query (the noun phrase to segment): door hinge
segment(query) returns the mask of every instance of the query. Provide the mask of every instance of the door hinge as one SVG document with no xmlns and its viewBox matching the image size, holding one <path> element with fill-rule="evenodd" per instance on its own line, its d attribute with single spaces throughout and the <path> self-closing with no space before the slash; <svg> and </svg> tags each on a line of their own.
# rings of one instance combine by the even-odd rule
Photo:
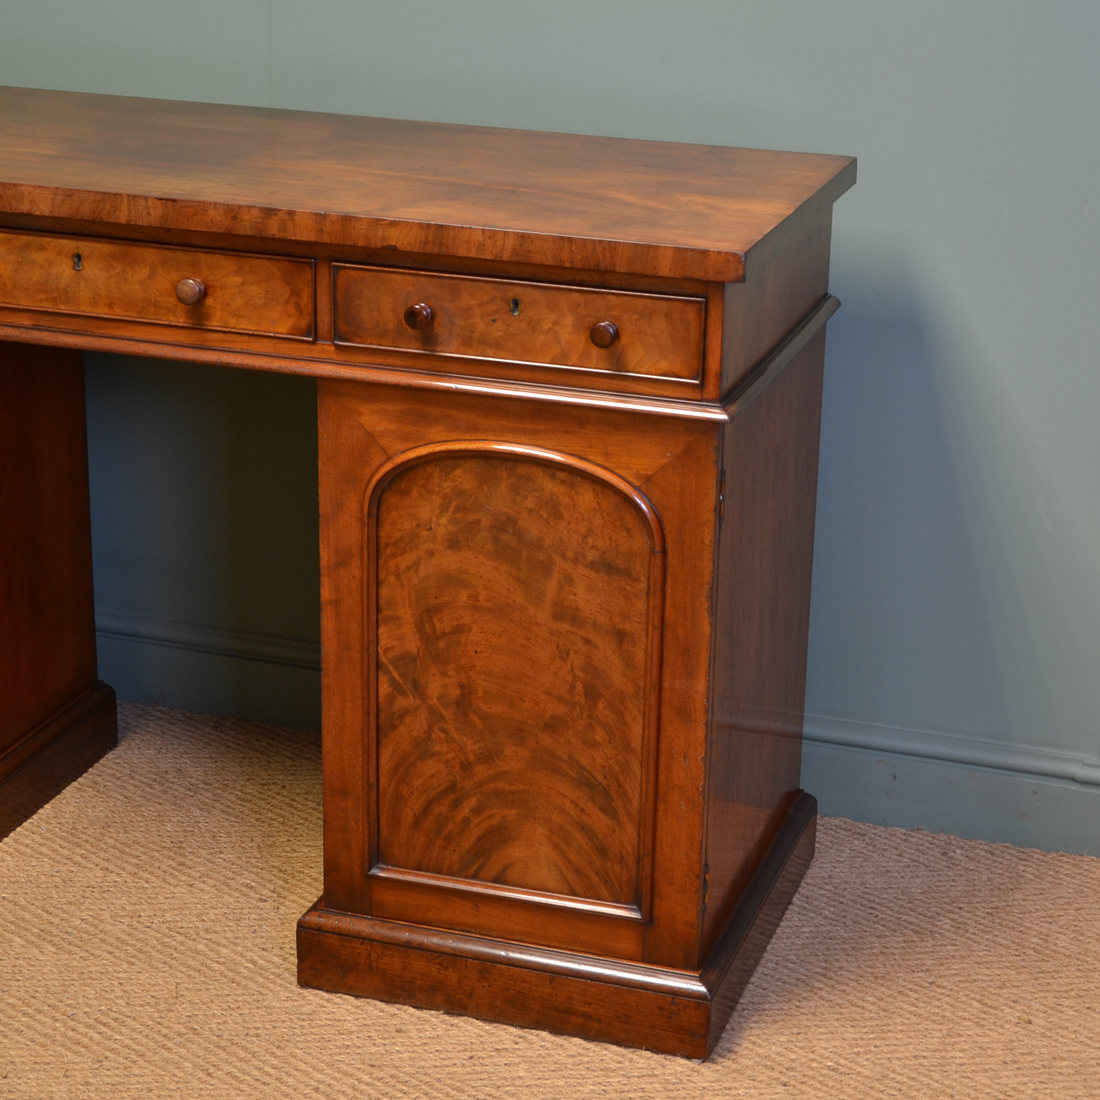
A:
<svg viewBox="0 0 1100 1100">
<path fill-rule="evenodd" d="M 709 865 L 705 863 L 703 870 L 703 883 L 702 910 L 704 914 L 707 909 L 708 898 L 709 894 Z"/>
<path fill-rule="evenodd" d="M 718 518 L 720 522 L 724 515 L 726 475 L 724 469 L 720 474 L 718 490 Z"/>
</svg>

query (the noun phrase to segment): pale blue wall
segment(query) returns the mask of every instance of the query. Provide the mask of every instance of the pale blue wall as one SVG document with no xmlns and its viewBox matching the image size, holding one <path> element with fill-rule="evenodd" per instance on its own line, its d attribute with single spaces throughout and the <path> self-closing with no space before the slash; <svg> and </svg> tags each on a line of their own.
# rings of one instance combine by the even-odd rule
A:
<svg viewBox="0 0 1100 1100">
<path fill-rule="evenodd" d="M 835 210 L 833 288 L 845 305 L 830 327 L 809 679 L 805 782 L 828 812 L 1050 847 L 1100 852 L 1100 28 L 1096 0 L 1038 5 L 1017 0 L 856 0 L 732 3 L 727 0 L 524 3 L 471 0 L 151 3 L 147 0 L 0 2 L 0 81 L 5 83 L 858 155 L 861 181 Z M 105 623 L 103 672 L 130 695 L 302 724 L 315 715 L 316 561 L 310 554 L 312 490 L 302 473 L 312 441 L 309 387 L 290 380 L 95 356 L 88 363 L 99 600 Z M 231 658 L 227 652 L 260 654 L 279 663 Z"/>
</svg>

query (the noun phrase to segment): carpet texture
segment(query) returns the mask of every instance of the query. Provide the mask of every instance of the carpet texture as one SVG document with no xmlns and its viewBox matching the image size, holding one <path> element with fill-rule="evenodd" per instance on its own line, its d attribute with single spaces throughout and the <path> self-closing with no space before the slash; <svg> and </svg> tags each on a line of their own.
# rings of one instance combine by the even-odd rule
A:
<svg viewBox="0 0 1100 1100">
<path fill-rule="evenodd" d="M 314 735 L 127 704 L 122 709 L 120 747 L 0 844 L 0 1098 L 171 1097 L 408 1097 L 659 1098 L 1100 1097 L 1100 860 L 822 819 L 817 858 L 711 1060 L 704 1064 L 296 987 L 293 923 L 321 891 L 319 738 Z"/>
</svg>

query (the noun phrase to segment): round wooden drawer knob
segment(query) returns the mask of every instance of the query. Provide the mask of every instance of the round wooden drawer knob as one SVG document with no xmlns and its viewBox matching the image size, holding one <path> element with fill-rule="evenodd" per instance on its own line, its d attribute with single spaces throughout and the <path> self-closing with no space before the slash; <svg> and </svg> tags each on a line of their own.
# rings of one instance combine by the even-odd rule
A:
<svg viewBox="0 0 1100 1100">
<path fill-rule="evenodd" d="M 176 285 L 176 296 L 181 303 L 187 305 L 196 305 L 204 298 L 206 291 L 205 283 L 201 280 L 192 278 L 184 278 Z"/>
<path fill-rule="evenodd" d="M 599 348 L 607 348 L 612 346 L 617 340 L 619 336 L 619 330 L 613 322 L 603 321 L 593 325 L 590 335 L 592 343 Z"/>
<path fill-rule="evenodd" d="M 408 307 L 404 313 L 404 320 L 407 326 L 415 330 L 423 330 L 431 324 L 434 314 L 431 306 L 425 303 L 416 303 Z"/>
</svg>

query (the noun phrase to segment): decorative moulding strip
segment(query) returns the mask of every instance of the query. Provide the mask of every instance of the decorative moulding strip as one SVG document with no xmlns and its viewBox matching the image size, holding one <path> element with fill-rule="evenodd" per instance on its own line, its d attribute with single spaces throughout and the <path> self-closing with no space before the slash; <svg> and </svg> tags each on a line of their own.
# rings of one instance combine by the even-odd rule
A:
<svg viewBox="0 0 1100 1100">
<path fill-rule="evenodd" d="M 707 1001 L 709 994 L 698 972 L 682 971 L 653 964 L 637 963 L 534 945 L 368 917 L 322 908 L 319 902 L 298 921 L 298 929 L 327 933 L 470 958 L 475 960 L 559 974 L 566 976 L 649 990 L 668 995 Z"/>
<path fill-rule="evenodd" d="M 96 614 L 96 634 L 136 643 L 151 644 L 211 654 L 215 656 L 317 670 L 321 667 L 319 642 L 254 634 L 148 616 L 138 613 L 99 609 Z"/>
<path fill-rule="evenodd" d="M 89 323 L 72 314 L 62 322 L 70 328 L 37 328 L 33 311 L 0 308 L 0 337 L 26 343 L 78 348 L 84 351 L 102 351 L 267 370 L 335 379 L 389 383 L 410 387 L 541 401 L 563 405 L 600 408 L 726 424 L 730 418 L 723 406 L 710 402 L 583 389 L 529 382 L 511 382 L 364 364 L 350 364 L 319 358 L 301 359 L 287 355 L 165 342 L 150 323 L 150 338 L 144 340 L 125 335 L 102 335 L 115 322 L 101 318 Z M 97 332 L 83 326 L 93 324 L 101 329 Z"/>
<path fill-rule="evenodd" d="M 637 905 L 617 903 L 569 895 L 554 894 L 543 891 L 396 867 L 391 867 L 384 864 L 375 864 L 368 873 L 373 877 L 382 878 L 450 891 L 531 903 L 558 908 L 635 921 L 644 919 Z"/>
<path fill-rule="evenodd" d="M 380 499 L 394 476 L 413 465 L 456 457 L 487 457 L 540 464 L 586 477 L 623 496 L 636 511 L 645 527 L 650 551 L 647 603 L 646 678 L 642 739 L 643 783 L 640 801 L 638 860 L 638 919 L 650 918 L 657 806 L 656 801 L 657 743 L 661 705 L 660 694 L 666 573 L 666 543 L 662 521 L 643 491 L 607 469 L 571 454 L 503 441 L 458 439 L 411 448 L 392 456 L 375 470 L 365 490 L 365 559 L 368 563 L 367 590 L 367 653 L 381 652 L 378 631 L 378 518 Z M 369 823 L 364 873 L 369 875 L 378 863 L 378 846 L 380 837 L 378 751 L 377 708 L 368 708 Z M 378 699 L 377 663 L 369 662 L 367 697 Z M 616 907 L 616 916 L 631 912 L 634 907 Z M 394 868 L 393 879 L 402 877 Z"/>
<path fill-rule="evenodd" d="M 1067 780 L 1100 787 L 1100 758 L 1065 751 L 943 733 L 807 714 L 804 725 L 805 741 L 883 753 L 909 756 L 943 762 L 1009 771 L 1045 779 Z"/>
<path fill-rule="evenodd" d="M 786 339 L 770 354 L 737 383 L 723 400 L 723 405 L 731 421 L 740 415 L 779 375 L 809 343 L 841 305 L 840 300 L 827 293 L 824 298 L 802 319 Z"/>
</svg>

